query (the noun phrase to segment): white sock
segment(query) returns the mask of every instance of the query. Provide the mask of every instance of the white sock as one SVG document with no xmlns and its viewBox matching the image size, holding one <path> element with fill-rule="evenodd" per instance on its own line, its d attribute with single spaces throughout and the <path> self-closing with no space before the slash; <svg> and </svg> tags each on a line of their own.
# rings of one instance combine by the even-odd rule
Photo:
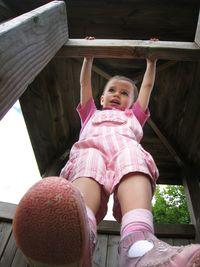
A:
<svg viewBox="0 0 200 267">
<path fill-rule="evenodd" d="M 128 253 L 128 257 L 133 258 L 137 257 L 141 257 L 143 256 L 154 247 L 154 244 L 151 242 L 147 240 L 138 240 L 140 241 L 136 241 L 129 249 Z"/>
</svg>

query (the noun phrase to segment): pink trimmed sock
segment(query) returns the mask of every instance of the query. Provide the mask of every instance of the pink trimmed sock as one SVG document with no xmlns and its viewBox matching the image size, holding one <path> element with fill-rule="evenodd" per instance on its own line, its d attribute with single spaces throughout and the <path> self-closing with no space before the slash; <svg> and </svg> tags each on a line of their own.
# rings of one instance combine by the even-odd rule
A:
<svg viewBox="0 0 200 267">
<path fill-rule="evenodd" d="M 122 239 L 131 233 L 135 232 L 136 231 L 140 231 L 145 230 L 149 232 L 154 233 L 153 221 L 153 217 L 151 212 L 149 210 L 145 209 L 135 209 L 126 213 L 122 218 L 121 235 L 121 239 Z"/>
<path fill-rule="evenodd" d="M 97 225 L 95 216 L 93 212 L 90 208 L 86 206 L 86 210 L 88 218 L 91 231 L 94 233 L 94 234 L 96 238 L 97 232 Z"/>
</svg>

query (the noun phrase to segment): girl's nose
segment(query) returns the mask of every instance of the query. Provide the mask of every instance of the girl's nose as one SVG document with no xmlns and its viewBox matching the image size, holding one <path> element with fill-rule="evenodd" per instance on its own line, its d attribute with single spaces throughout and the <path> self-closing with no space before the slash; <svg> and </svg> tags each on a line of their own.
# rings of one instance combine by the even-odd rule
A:
<svg viewBox="0 0 200 267">
<path fill-rule="evenodd" d="M 120 95 L 119 91 L 116 90 L 114 93 L 114 96 L 119 96 Z"/>
</svg>

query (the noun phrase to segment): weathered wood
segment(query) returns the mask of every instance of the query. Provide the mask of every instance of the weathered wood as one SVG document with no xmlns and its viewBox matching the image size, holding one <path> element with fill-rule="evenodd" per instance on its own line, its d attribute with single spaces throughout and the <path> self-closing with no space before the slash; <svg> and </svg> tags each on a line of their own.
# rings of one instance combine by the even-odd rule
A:
<svg viewBox="0 0 200 267">
<path fill-rule="evenodd" d="M 6 246 L 9 239 L 11 235 L 12 231 L 12 225 L 9 223 L 5 223 L 0 221 L 0 259 L 1 259 Z"/>
<path fill-rule="evenodd" d="M 38 74 L 47 64 L 66 41 L 67 41 L 68 35 L 66 12 L 65 4 L 61 1 L 52 1 L 52 2 L 39 8 L 15 18 L 14 19 L 0 25 L 0 45 L 1 49 L 0 58 L 0 120 Z"/>
<path fill-rule="evenodd" d="M 8 241 L 2 256 L 0 259 L 0 266 L 4 267 L 5 265 L 5 267 L 10 266 L 12 266 L 13 259 L 15 256 L 17 249 L 13 235 L 12 234 Z M 13 266 L 16 267 L 18 266 Z"/>
<path fill-rule="evenodd" d="M 197 26 L 195 36 L 195 42 L 200 48 L 200 11 L 199 14 Z"/>
<path fill-rule="evenodd" d="M 109 235 L 108 242 L 108 248 L 107 261 L 107 265 L 105 266 L 109 267 L 118 266 L 118 257 L 119 259 L 118 248 L 119 244 L 120 236 L 115 236 Z"/>
<path fill-rule="evenodd" d="M 157 135 L 163 144 L 176 161 L 179 166 L 179 167 L 183 168 L 185 165 L 184 161 L 182 160 L 180 154 L 179 156 L 177 150 L 175 150 L 168 140 L 162 133 L 155 123 L 150 117 L 148 120 L 148 123 Z"/>
<path fill-rule="evenodd" d="M 185 238 L 194 238 L 195 236 L 195 234 L 194 225 L 188 224 L 155 224 L 155 232 L 156 236 L 161 237 Z M 99 224 L 98 229 L 98 233 L 101 234 L 114 234 L 119 235 L 120 231 L 120 225 L 115 221 L 103 221 Z"/>
<path fill-rule="evenodd" d="M 16 205 L 14 204 L 3 202 L 0 201 L 0 221 L 4 221 L 11 222 L 14 216 L 15 211 L 16 209 Z"/>
<path fill-rule="evenodd" d="M 22 253 L 18 248 L 17 250 L 13 260 L 12 265 L 11 267 L 29 267 L 29 264 L 28 266 L 27 261 Z"/>
<path fill-rule="evenodd" d="M 100 235 L 99 235 L 93 258 L 93 267 L 105 267 L 106 265 L 107 254 L 108 240 L 108 235 L 102 235 L 104 234 Z"/>
<path fill-rule="evenodd" d="M 179 42 L 159 41 L 155 42 L 153 41 L 131 40 L 95 40 L 73 39 L 69 39 L 64 46 L 60 49 L 56 55 L 58 57 L 74 57 L 95 56 L 95 58 L 140 58 L 155 57 L 159 59 L 173 60 L 177 60 L 196 61 L 200 60 L 200 49 L 196 43 L 192 42 Z"/>
</svg>

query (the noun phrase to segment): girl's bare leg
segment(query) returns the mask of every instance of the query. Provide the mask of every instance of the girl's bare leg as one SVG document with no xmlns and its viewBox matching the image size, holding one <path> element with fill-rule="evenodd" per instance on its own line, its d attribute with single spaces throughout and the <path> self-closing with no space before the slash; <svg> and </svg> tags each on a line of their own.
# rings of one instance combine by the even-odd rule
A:
<svg viewBox="0 0 200 267">
<path fill-rule="evenodd" d="M 92 210 L 94 214 L 96 214 L 98 210 L 100 205 L 101 193 L 101 189 L 99 184 L 94 180 L 90 178 L 84 177 L 83 178 L 79 178 L 77 179 L 73 182 L 74 186 L 78 188 L 82 195 L 85 202 L 86 206 Z"/>
<path fill-rule="evenodd" d="M 121 182 L 118 188 L 118 198 L 121 206 L 122 216 L 129 211 L 135 209 L 144 209 L 151 210 L 152 190 L 150 181 L 148 177 L 142 174 L 138 173 L 131 173 L 127 175 L 126 175 Z"/>
</svg>

